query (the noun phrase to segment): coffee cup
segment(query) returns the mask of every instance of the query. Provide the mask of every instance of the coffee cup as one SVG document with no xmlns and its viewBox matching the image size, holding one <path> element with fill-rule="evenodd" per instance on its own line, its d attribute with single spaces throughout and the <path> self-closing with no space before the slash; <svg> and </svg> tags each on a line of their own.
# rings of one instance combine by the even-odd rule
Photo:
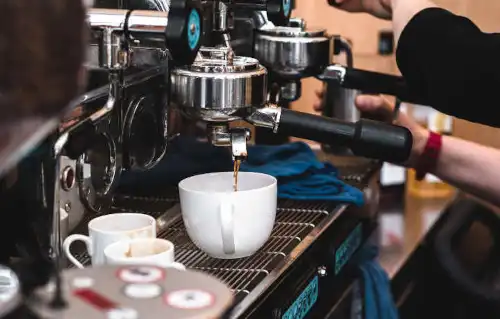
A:
<svg viewBox="0 0 500 319">
<path fill-rule="evenodd" d="M 138 239 L 127 240 L 116 242 L 106 247 L 104 251 L 106 262 L 106 264 L 113 265 L 138 265 L 157 266 L 166 268 L 171 267 L 180 270 L 186 270 L 185 266 L 175 261 L 174 244 L 168 240 L 157 238 L 136 238 Z"/>
<path fill-rule="evenodd" d="M 92 265 L 101 265 L 105 264 L 104 249 L 111 244 L 123 240 L 139 238 L 156 238 L 156 220 L 152 217 L 148 215 L 135 213 L 116 213 L 95 218 L 88 223 L 88 228 L 89 236 L 78 234 L 74 234 L 67 237 L 63 243 L 63 250 L 69 261 L 79 268 L 85 268 L 72 254 L 70 250 L 71 245 L 76 241 L 82 241 L 86 246 L 87 252 L 91 257 Z"/>
<path fill-rule="evenodd" d="M 196 246 L 212 257 L 224 259 L 232 259 L 250 256 L 263 246 L 271 234 L 274 224 L 277 206 L 277 180 L 272 176 L 260 173 L 238 172 L 238 191 L 233 190 L 233 172 L 221 172 L 193 176 L 183 180 L 179 184 L 179 191 L 182 216 L 188 235 Z"/>
</svg>

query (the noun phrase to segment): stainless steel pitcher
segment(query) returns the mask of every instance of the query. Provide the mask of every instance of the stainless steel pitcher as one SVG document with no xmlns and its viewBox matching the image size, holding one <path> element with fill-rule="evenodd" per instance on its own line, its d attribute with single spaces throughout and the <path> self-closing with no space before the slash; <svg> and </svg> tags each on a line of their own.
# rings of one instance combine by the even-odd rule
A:
<svg viewBox="0 0 500 319">
<path fill-rule="evenodd" d="M 343 88 L 336 82 L 325 82 L 323 86 L 324 94 L 322 104 L 322 115 L 333 118 L 350 122 L 356 122 L 362 117 L 355 105 L 355 98 L 360 92 L 359 90 Z M 347 67 L 353 67 L 353 56 L 350 44 L 346 40 L 339 37 L 335 37 L 334 41 L 334 54 L 337 55 L 344 53 L 346 57 Z M 322 144 L 322 148 L 325 152 L 338 155 L 352 155 L 350 149 L 343 147 L 336 146 L 335 144 L 331 145 Z"/>
</svg>

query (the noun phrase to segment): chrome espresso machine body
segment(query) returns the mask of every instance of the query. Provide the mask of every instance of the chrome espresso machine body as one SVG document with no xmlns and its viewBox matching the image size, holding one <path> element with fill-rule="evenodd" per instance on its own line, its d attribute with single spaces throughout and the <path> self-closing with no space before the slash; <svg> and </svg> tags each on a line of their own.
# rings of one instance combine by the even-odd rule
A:
<svg viewBox="0 0 500 319">
<path fill-rule="evenodd" d="M 88 92 L 74 101 L 69 115 L 46 145 L 51 149 L 45 188 L 49 190 L 44 217 L 52 221 L 51 240 L 40 248 L 42 258 L 56 261 L 53 284 L 49 290 L 54 293 L 57 310 L 31 305 L 51 318 L 64 308 L 60 302 L 69 281 L 80 275 L 97 278 L 107 271 L 89 267 L 89 271 L 67 270 L 62 273 L 61 239 L 71 232 L 86 232 L 86 222 L 97 216 L 122 211 L 147 213 L 158 219 L 158 236 L 172 241 L 176 246 L 176 258 L 191 270 L 205 273 L 221 281 L 220 297 L 230 288 L 234 299 L 224 315 L 233 318 L 290 318 L 299 313 L 312 317 L 330 313 L 346 300 L 347 291 L 354 291 L 355 270 L 347 266 L 352 256 L 373 229 L 372 220 L 345 213 L 349 206 L 331 202 L 306 202 L 280 201 L 275 228 L 268 243 L 254 256 L 237 260 L 211 259 L 193 245 L 185 231 L 180 213 L 176 189 L 159 189 L 146 196 L 119 191 L 120 177 L 127 172 L 147 172 L 163 160 L 178 132 L 176 126 L 188 119 L 206 123 L 208 140 L 214 145 L 229 148 L 228 158 L 246 159 L 250 131 L 244 127 L 235 127 L 232 122 L 242 120 L 271 131 L 350 147 L 355 154 L 382 160 L 403 161 L 408 157 L 412 142 L 411 134 L 404 128 L 371 121 L 348 122 L 287 110 L 276 104 L 286 96 L 282 87 L 270 89 L 268 69 L 292 84 L 307 76 L 332 79 L 349 86 L 346 68 L 329 64 L 332 52 L 332 41 L 323 31 L 306 32 L 303 25 L 289 19 L 292 4 L 290 0 L 220 1 L 189 1 L 175 0 L 168 4 L 161 1 L 108 5 L 109 1 L 96 2 L 98 7 L 88 10 L 88 20 L 92 36 L 87 66 L 90 78 Z M 253 33 L 251 56 L 236 54 L 233 45 L 244 38 L 231 38 L 239 11 L 246 20 L 250 9 L 252 22 L 258 21 Z M 343 175 L 360 189 L 372 182 L 377 165 L 367 164 L 362 170 L 344 171 Z M 78 257 L 83 264 L 89 264 L 89 256 L 82 252 Z M 293 53 L 293 58 L 284 57 L 284 53 Z M 318 51 L 311 50 L 310 44 L 318 47 Z"/>
</svg>

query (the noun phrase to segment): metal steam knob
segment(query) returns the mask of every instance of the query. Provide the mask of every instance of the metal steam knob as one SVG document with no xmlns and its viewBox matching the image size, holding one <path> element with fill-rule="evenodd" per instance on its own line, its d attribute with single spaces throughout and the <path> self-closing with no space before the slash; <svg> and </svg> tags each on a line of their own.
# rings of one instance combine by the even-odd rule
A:
<svg viewBox="0 0 500 319">
<path fill-rule="evenodd" d="M 191 0 L 172 0 L 170 4 L 168 23 L 165 33 L 166 37 L 166 44 L 174 64 L 179 65 L 190 65 L 195 59 L 201 44 L 202 30 L 202 19 L 201 12 L 197 6 Z"/>
</svg>

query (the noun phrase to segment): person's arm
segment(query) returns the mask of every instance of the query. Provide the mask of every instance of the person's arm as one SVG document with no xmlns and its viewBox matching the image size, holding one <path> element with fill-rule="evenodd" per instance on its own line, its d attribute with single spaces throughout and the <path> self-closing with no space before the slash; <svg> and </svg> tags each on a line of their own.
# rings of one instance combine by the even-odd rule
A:
<svg viewBox="0 0 500 319">
<path fill-rule="evenodd" d="M 470 20 L 437 7 L 432 1 L 426 0 L 329 0 L 341 9 L 352 12 L 368 12 L 375 16 L 387 19 L 392 17 L 397 46 L 396 58 L 400 70 L 409 86 L 410 94 L 422 97 L 426 104 L 444 113 L 475 122 L 500 127 L 500 117 L 497 110 L 497 91 L 500 86 L 500 34 L 485 34 Z"/>
<path fill-rule="evenodd" d="M 431 173 L 443 180 L 467 193 L 474 195 L 495 205 L 500 206 L 500 151 L 496 149 L 491 148 L 449 136 L 443 136 L 441 152 L 437 164 Z"/>
<path fill-rule="evenodd" d="M 414 94 L 425 97 L 428 105 L 444 113 L 471 121 L 493 126 L 500 126 L 500 116 L 498 116 L 498 89 L 500 85 L 500 34 L 484 34 L 478 27 L 467 18 L 458 16 L 440 8 L 427 8 L 413 16 L 403 29 L 398 43 L 396 56 L 398 65 L 410 89 Z M 400 29 L 412 12 L 403 0 L 394 0 L 394 6 L 393 18 L 396 28 Z"/>
<path fill-rule="evenodd" d="M 452 185 L 466 192 L 474 195 L 493 204 L 500 206 L 500 150 L 487 147 L 453 137 L 443 136 L 441 151 L 435 166 L 429 172 Z M 417 167 L 427 142 L 430 132 L 404 113 L 399 113 L 398 118 L 395 124 L 408 128 L 412 133 L 414 141 L 411 155 L 409 161 L 403 164 L 407 167 L 412 168 Z M 364 95 L 356 97 L 356 105 L 360 111 L 384 119 L 389 120 L 393 118 L 393 106 L 380 96 L 368 96 Z"/>
<path fill-rule="evenodd" d="M 416 14 L 425 9 L 432 8 L 437 6 L 434 2 L 427 0 L 414 0 L 410 1 L 406 0 L 382 0 L 382 3 L 385 3 L 386 6 L 390 6 L 392 13 L 393 33 L 394 31 L 395 42 L 398 43 L 401 34 L 403 30 L 406 26 Z"/>
</svg>

